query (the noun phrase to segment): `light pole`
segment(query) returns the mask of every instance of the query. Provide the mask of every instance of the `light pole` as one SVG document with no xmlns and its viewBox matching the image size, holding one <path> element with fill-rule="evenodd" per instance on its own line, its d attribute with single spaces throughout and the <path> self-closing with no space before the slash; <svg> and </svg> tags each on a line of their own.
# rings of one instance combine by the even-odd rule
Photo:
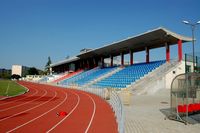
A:
<svg viewBox="0 0 200 133">
<path fill-rule="evenodd" d="M 195 61 L 194 48 L 194 32 L 195 28 L 199 23 L 200 25 L 200 21 L 199 21 L 195 23 L 191 23 L 188 21 L 184 20 L 183 23 L 190 26 L 192 31 L 192 37 L 193 51 L 193 73 L 195 69 Z"/>
</svg>

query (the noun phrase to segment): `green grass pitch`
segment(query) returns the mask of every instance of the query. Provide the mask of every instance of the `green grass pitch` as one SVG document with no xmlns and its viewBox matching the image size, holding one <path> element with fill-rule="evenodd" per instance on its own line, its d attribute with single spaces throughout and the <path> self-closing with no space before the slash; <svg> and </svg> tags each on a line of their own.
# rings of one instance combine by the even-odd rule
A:
<svg viewBox="0 0 200 133">
<path fill-rule="evenodd" d="M 23 87 L 19 85 L 14 81 L 8 80 L 0 80 L 0 96 L 14 96 L 22 93 L 26 91 L 27 90 Z"/>
</svg>

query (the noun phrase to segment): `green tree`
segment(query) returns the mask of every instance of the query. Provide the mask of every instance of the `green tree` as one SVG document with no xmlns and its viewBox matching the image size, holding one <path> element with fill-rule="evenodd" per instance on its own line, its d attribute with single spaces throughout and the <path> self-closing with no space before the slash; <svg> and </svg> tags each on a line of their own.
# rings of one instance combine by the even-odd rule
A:
<svg viewBox="0 0 200 133">
<path fill-rule="evenodd" d="M 28 70 L 28 74 L 31 75 L 38 75 L 39 74 L 38 70 L 34 67 L 32 67 Z"/>
<path fill-rule="evenodd" d="M 45 69 L 46 74 L 49 74 L 50 72 L 50 64 L 52 63 L 51 60 L 50 56 L 49 55 L 48 60 L 46 64 Z"/>
<path fill-rule="evenodd" d="M 6 79 L 10 79 L 11 77 L 11 70 L 4 69 L 0 69 L 0 80 L 1 78 Z"/>
</svg>

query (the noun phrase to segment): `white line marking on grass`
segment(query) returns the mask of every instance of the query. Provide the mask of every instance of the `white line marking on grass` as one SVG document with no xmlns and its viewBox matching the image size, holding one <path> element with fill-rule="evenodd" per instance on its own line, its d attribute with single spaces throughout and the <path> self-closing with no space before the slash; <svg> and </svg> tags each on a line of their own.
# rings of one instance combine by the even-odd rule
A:
<svg viewBox="0 0 200 133">
<path fill-rule="evenodd" d="M 10 82 L 9 80 L 8 85 L 6 90 L 6 94 L 5 92 L 6 96 L 8 96 L 8 92 L 10 85 L 11 80 Z"/>
<path fill-rule="evenodd" d="M 25 104 L 30 103 L 39 99 L 47 94 L 47 91 L 45 89 L 45 93 L 41 96 L 40 97 L 30 101 L 20 104 L 19 104 L 15 106 L 13 106 L 8 108 L 2 109 L 0 111 L 1 112 L 11 109 L 18 107 L 19 107 Z"/>
<path fill-rule="evenodd" d="M 88 125 L 87 130 L 86 128 L 85 133 L 87 133 L 91 125 L 95 115 L 96 109 L 96 104 L 94 100 L 89 94 L 85 93 L 84 94 L 86 95 L 92 100 L 93 104 L 94 107 L 92 116 Z"/>
<path fill-rule="evenodd" d="M 65 93 L 65 99 L 63 101 L 53 108 L 46 112 L 37 117 L 36 117 L 33 119 L 21 125 L 20 125 L 13 129 L 8 131 L 7 133 L 9 133 L 18 129 L 36 120 L 50 112 L 55 109 L 62 104 L 67 100 L 67 93 Z M 54 98 L 57 96 L 57 92 L 56 91 L 56 96 Z"/>
<path fill-rule="evenodd" d="M 80 99 L 79 95 L 76 94 L 78 93 L 72 92 L 73 93 L 78 97 L 78 101 L 76 105 L 74 107 L 69 113 L 67 116 L 66 116 L 59 122 L 46 132 L 47 133 L 51 132 L 53 130 L 66 119 L 72 114 L 79 104 L 80 103 Z"/>
<path fill-rule="evenodd" d="M 36 108 L 44 104 L 45 104 L 57 96 L 54 96 L 54 97 L 47 101 L 43 103 L 28 109 L 18 113 L 10 116 L 3 119 L 0 119 L 0 122 L 10 118 L 21 114 Z M 56 93 L 56 95 L 57 95 L 57 94 Z"/>
</svg>

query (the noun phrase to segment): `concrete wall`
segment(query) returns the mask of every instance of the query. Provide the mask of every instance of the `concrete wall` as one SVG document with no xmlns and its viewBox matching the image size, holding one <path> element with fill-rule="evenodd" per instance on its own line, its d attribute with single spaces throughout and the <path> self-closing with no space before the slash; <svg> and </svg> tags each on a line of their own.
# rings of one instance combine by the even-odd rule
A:
<svg viewBox="0 0 200 133">
<path fill-rule="evenodd" d="M 181 61 L 177 66 L 170 70 L 169 70 L 165 76 L 165 88 L 170 89 L 171 88 L 171 84 L 174 78 L 178 75 L 185 73 L 185 61 Z M 190 65 L 193 72 L 192 63 L 191 62 L 187 62 L 187 65 Z"/>
</svg>

